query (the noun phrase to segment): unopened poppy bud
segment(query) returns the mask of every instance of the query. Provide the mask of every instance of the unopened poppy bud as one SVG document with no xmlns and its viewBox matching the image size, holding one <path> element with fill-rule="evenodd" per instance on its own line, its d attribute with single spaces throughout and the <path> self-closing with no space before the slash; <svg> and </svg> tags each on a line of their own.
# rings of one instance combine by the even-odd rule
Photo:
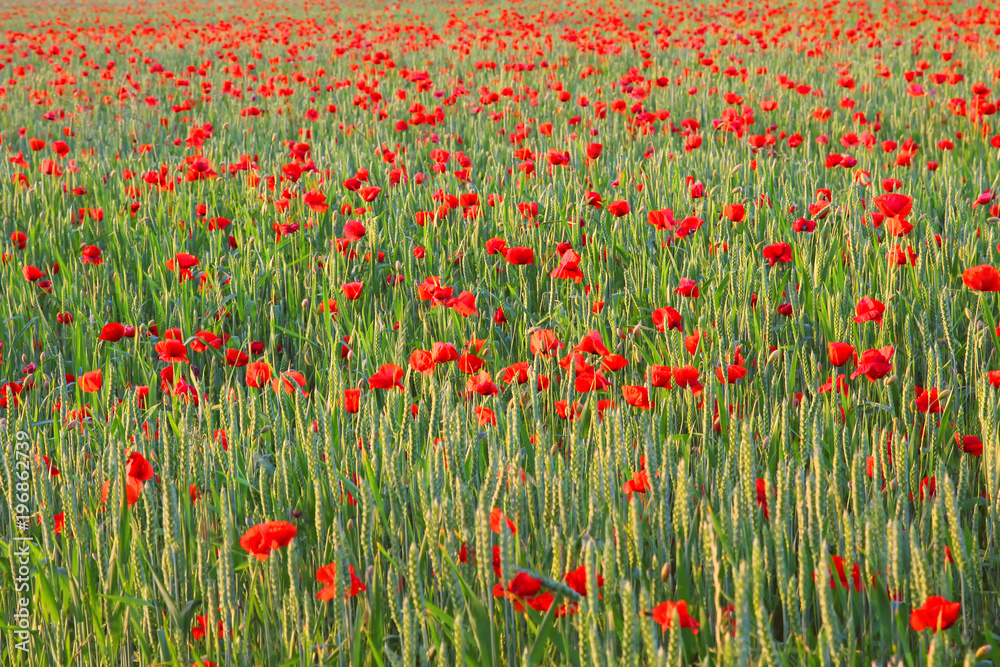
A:
<svg viewBox="0 0 1000 667">
<path fill-rule="evenodd" d="M 224 122 L 222 129 L 225 130 L 229 128 L 229 124 L 227 121 L 225 124 Z"/>
<path fill-rule="evenodd" d="M 44 362 L 46 358 L 46 354 L 44 351 L 40 353 L 40 359 L 39 357 L 40 362 Z"/>
<path fill-rule="evenodd" d="M 769 365 L 772 363 L 776 363 L 780 356 L 780 350 L 773 350 L 768 357 L 764 365 Z"/>
<path fill-rule="evenodd" d="M 665 562 L 662 567 L 660 571 L 660 578 L 663 583 L 668 583 L 671 576 L 671 566 L 670 562 Z"/>
<path fill-rule="evenodd" d="M 892 385 L 897 381 L 898 377 L 897 375 L 893 375 L 883 380 L 883 382 L 884 386 L 888 387 Z"/>
<path fill-rule="evenodd" d="M 23 364 L 27 364 L 28 362 L 28 358 L 26 354 L 22 354 L 21 359 Z"/>
<path fill-rule="evenodd" d="M 350 532 L 353 530 L 354 526 L 354 519 L 350 517 L 347 523 L 347 531 Z"/>
<path fill-rule="evenodd" d="M 764 439 L 762 445 L 763 443 L 764 450 L 769 449 L 771 443 L 771 439 L 770 436 L 769 436 Z"/>
<path fill-rule="evenodd" d="M 988 644 L 982 646 L 976 651 L 975 655 L 977 659 L 981 659 L 987 655 L 992 651 L 992 646 Z"/>
<path fill-rule="evenodd" d="M 310 299 L 306 298 L 302 300 L 301 304 L 301 308 L 304 309 L 308 309 L 310 304 Z"/>
<path fill-rule="evenodd" d="M 365 579 L 366 583 L 369 583 L 373 581 L 374 573 L 374 566 L 370 564 L 366 570 L 366 574 Z"/>
<path fill-rule="evenodd" d="M 938 394 L 938 399 L 939 403 L 945 402 L 950 394 L 951 389 L 943 389 Z"/>
</svg>

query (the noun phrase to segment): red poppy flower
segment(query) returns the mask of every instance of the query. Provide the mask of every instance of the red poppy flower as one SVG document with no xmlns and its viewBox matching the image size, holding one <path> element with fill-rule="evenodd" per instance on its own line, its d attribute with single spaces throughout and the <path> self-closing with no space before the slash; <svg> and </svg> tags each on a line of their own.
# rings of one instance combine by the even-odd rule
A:
<svg viewBox="0 0 1000 667">
<path fill-rule="evenodd" d="M 728 204 L 723 207 L 723 215 L 732 222 L 739 223 L 745 219 L 745 207 L 741 204 L 738 203 L 734 204 Z"/>
<path fill-rule="evenodd" d="M 326 195 L 319 190 L 313 189 L 303 195 L 303 202 L 313 211 L 319 213 L 323 213 L 327 211 L 329 207 L 326 201 Z"/>
<path fill-rule="evenodd" d="M 154 471 L 152 466 L 144 456 L 138 452 L 133 452 L 129 457 L 126 467 L 127 475 L 132 478 L 140 482 L 145 482 L 154 477 Z"/>
<path fill-rule="evenodd" d="M 404 372 L 402 368 L 394 364 L 388 363 L 382 365 L 376 373 L 368 379 L 369 387 L 375 389 L 388 389 L 397 388 L 402 391 L 404 388 L 401 382 Z"/>
<path fill-rule="evenodd" d="M 975 457 L 980 457 L 983 452 L 983 444 L 979 438 L 973 435 L 960 436 L 956 432 L 955 437 L 956 446 L 963 451 Z"/>
<path fill-rule="evenodd" d="M 699 622 L 688 613 L 686 601 L 682 600 L 675 603 L 675 602 L 667 600 L 653 608 L 652 613 L 653 620 L 661 626 L 664 631 L 673 626 L 675 615 L 678 619 L 680 628 L 689 628 L 693 634 L 698 634 Z"/>
<path fill-rule="evenodd" d="M 531 248 L 517 246 L 507 249 L 504 256 L 507 262 L 513 265 L 529 265 L 534 263 L 534 254 Z"/>
<path fill-rule="evenodd" d="M 770 266 L 774 266 L 777 262 L 788 263 L 792 262 L 794 258 L 791 246 L 787 243 L 783 242 L 779 242 L 772 245 L 768 246 L 763 249 L 763 255 L 768 261 Z"/>
<path fill-rule="evenodd" d="M 434 342 L 430 352 L 432 358 L 435 363 L 445 363 L 458 360 L 459 354 L 453 343 Z"/>
<path fill-rule="evenodd" d="M 855 347 L 846 343 L 838 342 L 827 343 L 828 351 L 828 357 L 831 364 L 835 367 L 840 367 L 847 363 L 854 355 L 856 351 Z"/>
<path fill-rule="evenodd" d="M 873 349 L 865 351 L 859 359 L 857 368 L 851 376 L 852 380 L 864 374 L 871 383 L 887 375 L 892 369 L 892 364 L 890 360 L 894 352 L 893 346 L 887 346 L 879 349 Z"/>
<path fill-rule="evenodd" d="M 360 408 L 360 398 L 361 390 L 357 388 L 344 389 L 344 405 L 345 411 L 351 414 L 356 414 Z"/>
<path fill-rule="evenodd" d="M 622 390 L 625 401 L 632 406 L 645 410 L 650 410 L 653 406 L 649 403 L 648 391 L 644 386 L 624 385 Z"/>
<path fill-rule="evenodd" d="M 663 332 L 667 330 L 674 330 L 681 331 L 682 317 L 678 311 L 670 307 L 662 307 L 653 311 L 652 316 L 653 323 L 658 331 Z"/>
<path fill-rule="evenodd" d="M 1000 291 L 1000 270 L 990 265 L 980 265 L 966 269 L 962 275 L 963 282 L 970 290 L 985 292 L 996 292 Z"/>
<path fill-rule="evenodd" d="M 326 584 L 316 595 L 317 599 L 325 601 L 333 599 L 336 594 L 336 563 L 331 563 L 320 568 L 316 573 L 316 578 L 319 583 Z M 367 591 L 367 587 L 355 573 L 353 565 L 349 565 L 350 587 L 344 594 L 345 598 L 355 598 L 359 593 Z"/>
<path fill-rule="evenodd" d="M 885 309 L 885 305 L 875 299 L 866 296 L 860 300 L 856 306 L 856 315 L 853 319 L 854 322 L 859 323 L 870 321 L 875 321 L 880 327 L 882 324 L 882 320 Z"/>
<path fill-rule="evenodd" d="M 102 387 L 102 372 L 100 369 L 91 371 L 85 373 L 79 378 L 77 383 L 81 390 L 86 393 L 97 393 Z"/>
<path fill-rule="evenodd" d="M 530 334 L 529 347 L 532 355 L 537 356 L 539 355 L 548 356 L 558 351 L 564 344 L 558 341 L 553 331 L 546 329 L 537 329 Z"/>
<path fill-rule="evenodd" d="M 918 608 L 912 611 L 910 617 L 910 626 L 916 633 L 928 628 L 934 629 L 935 634 L 938 630 L 949 628 L 956 623 L 961 612 L 961 604 L 957 602 L 951 602 L 941 596 L 931 596 Z"/>
<path fill-rule="evenodd" d="M 435 367 L 435 363 L 431 353 L 425 350 L 417 349 L 412 352 L 409 358 L 409 366 L 413 371 L 425 374 L 431 376 Z"/>
<path fill-rule="evenodd" d="M 874 198 L 873 202 L 882 214 L 889 218 L 904 219 L 912 210 L 913 199 L 909 196 L 896 193 L 886 193 Z"/>
<path fill-rule="evenodd" d="M 159 360 L 169 363 L 190 363 L 187 357 L 187 349 L 182 341 L 175 339 L 165 339 L 157 342 L 155 347 Z"/>
<path fill-rule="evenodd" d="M 622 488 L 624 493 L 631 498 L 632 493 L 645 494 L 651 488 L 648 473 L 644 470 L 640 470 L 633 473 L 633 478 L 625 482 Z"/>
<path fill-rule="evenodd" d="M 99 339 L 100 340 L 110 342 L 116 342 L 122 339 L 125 335 L 125 327 L 119 323 L 114 322 L 103 325 Z"/>
<path fill-rule="evenodd" d="M 488 408 L 480 406 L 477 406 L 473 409 L 477 419 L 477 424 L 480 426 L 496 426 L 497 424 L 494 411 Z"/>
<path fill-rule="evenodd" d="M 272 369 L 268 363 L 263 361 L 247 363 L 245 376 L 246 382 L 249 387 L 260 389 L 267 385 L 271 381 L 273 374 Z"/>
<path fill-rule="evenodd" d="M 298 371 L 291 370 L 283 372 L 278 378 L 271 380 L 271 385 L 274 392 L 279 394 L 283 391 L 286 393 L 293 394 L 298 392 L 305 396 L 309 395 L 305 390 L 306 380 L 303 374 Z"/>
<path fill-rule="evenodd" d="M 622 217 L 628 214 L 631 210 L 629 203 L 625 200 L 617 200 L 607 204 L 607 210 L 613 215 L 617 217 Z"/>
<path fill-rule="evenodd" d="M 757 478 L 755 482 L 755 490 L 758 507 L 762 509 L 765 519 L 769 519 L 769 512 L 766 489 L 766 481 L 761 478 Z"/>
<path fill-rule="evenodd" d="M 81 250 L 82 259 L 82 263 L 86 264 L 99 265 L 103 263 L 103 260 L 101 251 L 97 246 L 91 245 L 87 245 Z"/>
<path fill-rule="evenodd" d="M 360 297 L 364 284 L 363 280 L 359 282 L 352 282 L 343 284 L 341 288 L 345 296 L 349 300 L 355 300 Z"/>
<path fill-rule="evenodd" d="M 240 540 L 240 546 L 255 557 L 259 561 L 265 561 L 273 550 L 286 546 L 297 536 L 297 528 L 293 524 L 282 521 L 269 521 L 254 526 L 246 531 Z"/>
<path fill-rule="evenodd" d="M 517 529 L 515 524 L 509 517 L 505 516 L 499 508 L 492 508 L 490 516 L 490 525 L 492 532 L 499 534 L 503 522 L 505 521 L 512 534 L 517 534 Z"/>
</svg>

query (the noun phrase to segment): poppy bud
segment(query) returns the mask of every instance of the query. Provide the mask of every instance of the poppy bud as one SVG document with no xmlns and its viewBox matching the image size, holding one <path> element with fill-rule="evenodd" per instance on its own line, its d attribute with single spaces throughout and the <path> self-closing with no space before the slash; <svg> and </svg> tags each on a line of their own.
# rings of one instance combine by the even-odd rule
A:
<svg viewBox="0 0 1000 667">
<path fill-rule="evenodd" d="M 883 384 L 887 387 L 892 385 L 897 381 L 898 377 L 899 376 L 893 375 L 892 375 L 883 380 Z"/>
<path fill-rule="evenodd" d="M 993 648 L 991 645 L 987 644 L 982 646 L 978 649 L 975 654 L 977 659 L 981 659 L 991 652 Z"/>
<path fill-rule="evenodd" d="M 306 309 L 310 306 L 310 302 L 309 298 L 304 298 L 301 303 L 301 307 L 302 309 Z"/>
<path fill-rule="evenodd" d="M 668 583 L 671 576 L 671 564 L 667 561 L 662 567 L 660 572 L 660 576 L 661 580 L 664 584 Z"/>
</svg>

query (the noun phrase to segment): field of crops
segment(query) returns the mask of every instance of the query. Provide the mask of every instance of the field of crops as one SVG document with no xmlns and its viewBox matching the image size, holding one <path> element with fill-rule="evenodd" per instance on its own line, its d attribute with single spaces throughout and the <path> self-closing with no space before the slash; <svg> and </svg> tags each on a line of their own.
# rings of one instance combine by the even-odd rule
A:
<svg viewBox="0 0 1000 667">
<path fill-rule="evenodd" d="M 990 2 L 732 2 L 705 4 L 570 2 L 339 4 L 110 2 L 0 6 L 0 579 L 0 660 L 6 665 L 749 665 L 989 665 L 1000 656 L 1000 138 L 1000 6 Z"/>
</svg>

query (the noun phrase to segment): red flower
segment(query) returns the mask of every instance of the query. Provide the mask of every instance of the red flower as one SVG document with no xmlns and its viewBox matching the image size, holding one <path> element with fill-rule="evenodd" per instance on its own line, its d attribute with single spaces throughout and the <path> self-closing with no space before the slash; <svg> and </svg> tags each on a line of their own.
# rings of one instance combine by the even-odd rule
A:
<svg viewBox="0 0 1000 667">
<path fill-rule="evenodd" d="M 632 480 L 626 481 L 622 488 L 624 493 L 631 498 L 632 493 L 645 494 L 651 488 L 650 485 L 648 474 L 645 470 L 634 471 Z"/>
<path fill-rule="evenodd" d="M 963 451 L 975 457 L 980 457 L 983 452 L 983 444 L 979 438 L 973 435 L 959 436 L 956 432 L 955 437 L 956 446 Z"/>
<path fill-rule="evenodd" d="M 878 349 L 873 349 L 865 351 L 859 360 L 857 368 L 851 376 L 852 380 L 864 374 L 872 383 L 886 375 L 892 370 L 892 363 L 889 361 L 894 353 L 894 349 L 891 345 Z"/>
<path fill-rule="evenodd" d="M 133 452 L 128 459 L 126 471 L 128 476 L 139 482 L 143 483 L 153 478 L 154 472 L 152 466 L 144 456 L 138 452 Z"/>
<path fill-rule="evenodd" d="M 654 607 L 651 614 L 655 622 L 661 625 L 663 630 L 665 631 L 672 626 L 675 613 L 678 618 L 680 627 L 691 629 L 692 634 L 698 634 L 699 623 L 688 613 L 686 601 L 682 600 L 675 603 L 668 600 Z"/>
<path fill-rule="evenodd" d="M 248 386 L 259 389 L 264 387 L 272 378 L 273 373 L 269 363 L 262 361 L 249 363 L 246 367 L 246 382 Z"/>
<path fill-rule="evenodd" d="M 1000 291 L 1000 270 L 990 265 L 980 265 L 966 269 L 962 276 L 963 282 L 970 290 L 985 292 L 996 292 Z"/>
<path fill-rule="evenodd" d="M 930 596 L 921 607 L 911 612 L 910 621 L 911 628 L 915 631 L 919 632 L 927 628 L 933 629 L 935 633 L 940 629 L 950 628 L 957 621 L 961 611 L 961 604 L 957 602 L 951 602 L 941 596 Z"/>
<path fill-rule="evenodd" d="M 631 211 L 629 203 L 625 200 L 615 200 L 607 205 L 607 210 L 617 217 L 622 217 L 626 215 Z"/>
<path fill-rule="evenodd" d="M 517 528 L 513 521 L 508 517 L 503 514 L 499 508 L 492 508 L 490 516 L 490 525 L 492 532 L 499 534 L 501 528 L 502 522 L 506 521 L 506 523 L 512 534 L 517 534 Z"/>
<path fill-rule="evenodd" d="M 662 332 L 673 329 L 673 330 L 682 331 L 682 316 L 678 311 L 670 307 L 662 307 L 653 311 L 652 316 L 652 320 L 658 331 Z"/>
<path fill-rule="evenodd" d="M 282 390 L 286 393 L 293 394 L 300 391 L 304 397 L 308 395 L 305 390 L 306 380 L 304 376 L 300 371 L 290 370 L 281 374 L 279 378 L 271 380 L 271 385 L 274 392 L 280 394 Z"/>
<path fill-rule="evenodd" d="M 240 540 L 240 546 L 260 561 L 265 561 L 273 550 L 286 546 L 296 537 L 297 529 L 294 525 L 283 521 L 269 521 L 254 526 L 247 530 Z"/>
<path fill-rule="evenodd" d="M 555 336 L 554 332 L 548 329 L 537 329 L 531 333 L 529 344 L 529 348 L 533 356 L 543 355 L 548 356 L 558 351 L 559 348 L 564 347 L 564 344 L 558 341 Z"/>
<path fill-rule="evenodd" d="M 114 322 L 103 325 L 99 340 L 110 342 L 116 342 L 122 339 L 125 335 L 125 327 L 119 323 Z"/>
<path fill-rule="evenodd" d="M 901 219 L 905 218 L 912 210 L 912 205 L 913 201 L 912 197 L 896 193 L 886 193 L 874 198 L 873 202 L 880 212 L 887 217 Z"/>
<path fill-rule="evenodd" d="M 644 386 L 624 385 L 622 388 L 624 398 L 626 402 L 633 406 L 645 410 L 650 410 L 653 406 L 649 403 L 648 391 Z"/>
<path fill-rule="evenodd" d="M 866 296 L 860 300 L 856 306 L 856 315 L 853 319 L 854 322 L 859 323 L 870 321 L 876 321 L 880 327 L 882 324 L 882 319 L 885 309 L 884 304 L 870 297 Z"/>
<path fill-rule="evenodd" d="M 567 573 L 564 578 L 567 585 L 583 597 L 587 597 L 587 579 L 585 566 L 582 565 L 572 571 Z M 597 575 L 597 584 L 599 588 L 604 586 L 604 577 L 601 575 Z"/>
<path fill-rule="evenodd" d="M 78 380 L 78 385 L 83 393 L 97 393 L 102 387 L 102 371 L 100 369 L 84 373 Z"/>
<path fill-rule="evenodd" d="M 349 300 L 355 300 L 359 298 L 363 289 L 364 281 L 352 282 L 343 284 L 341 288 L 345 296 Z"/>
<path fill-rule="evenodd" d="M 768 246 L 763 249 L 763 255 L 768 261 L 770 266 L 774 266 L 777 262 L 788 263 L 793 262 L 793 254 L 791 246 L 787 243 L 783 242 L 779 242 L 772 245 Z"/>
<path fill-rule="evenodd" d="M 409 358 L 409 365 L 412 370 L 430 376 L 435 368 L 435 362 L 430 352 L 421 349 L 417 349 L 412 352 Z"/>
<path fill-rule="evenodd" d="M 347 412 L 353 414 L 359 413 L 360 405 L 360 396 L 361 390 L 358 388 L 344 389 L 344 407 Z"/>
<path fill-rule="evenodd" d="M 327 211 L 329 207 L 327 203 L 325 194 L 315 189 L 303 194 L 303 202 L 313 211 L 319 213 L 323 213 Z"/>
<path fill-rule="evenodd" d="M 723 207 L 723 215 L 732 222 L 739 223 L 745 219 L 745 209 L 742 204 L 736 203 L 738 204 L 728 204 Z"/>
<path fill-rule="evenodd" d="M 325 601 L 331 600 L 336 594 L 336 563 L 331 563 L 320 568 L 316 573 L 316 578 L 319 583 L 326 584 L 316 595 L 317 599 Z M 351 582 L 350 588 L 344 594 L 344 598 L 352 598 L 357 596 L 361 592 L 367 591 L 366 586 L 355 573 L 353 565 L 349 565 L 349 574 Z"/>
<path fill-rule="evenodd" d="M 856 351 L 855 347 L 846 343 L 838 342 L 828 343 L 828 357 L 831 364 L 836 367 L 844 366 L 854 355 Z"/>
<path fill-rule="evenodd" d="M 757 478 L 755 483 L 756 497 L 758 506 L 763 509 L 764 517 L 765 519 L 769 519 L 769 511 L 767 502 L 766 485 L 766 481 L 761 478 Z"/>
<path fill-rule="evenodd" d="M 189 363 L 187 356 L 187 349 L 182 341 L 175 339 L 165 339 L 156 343 L 155 349 L 159 356 L 159 360 L 169 363 Z"/>
<path fill-rule="evenodd" d="M 534 263 L 534 254 L 532 249 L 518 246 L 507 249 L 504 256 L 507 262 L 513 265 L 529 265 Z"/>
<path fill-rule="evenodd" d="M 401 382 L 404 372 L 402 368 L 397 365 L 389 363 L 390 364 L 383 364 L 375 374 L 368 379 L 369 387 L 375 389 L 388 389 L 397 388 L 402 391 L 404 388 Z"/>
<path fill-rule="evenodd" d="M 91 245 L 87 245 L 81 250 L 82 258 L 82 262 L 85 264 L 101 265 L 103 262 L 101 250 L 97 246 Z"/>
</svg>

